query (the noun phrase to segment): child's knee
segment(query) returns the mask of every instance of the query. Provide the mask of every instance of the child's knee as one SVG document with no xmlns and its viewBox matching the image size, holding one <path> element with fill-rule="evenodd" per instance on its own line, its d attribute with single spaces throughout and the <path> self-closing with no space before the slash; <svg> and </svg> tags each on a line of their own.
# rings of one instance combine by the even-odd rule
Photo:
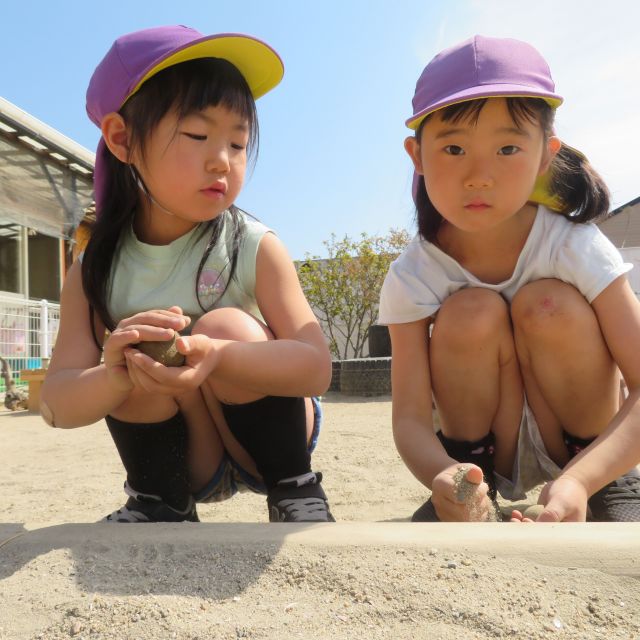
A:
<svg viewBox="0 0 640 640">
<path fill-rule="evenodd" d="M 581 293 L 571 285 L 556 279 L 546 279 L 530 283 L 521 288 L 513 299 L 511 307 L 511 316 L 514 327 L 524 336 L 540 338 L 549 337 L 560 337 L 564 339 L 580 334 L 580 321 L 594 322 L 595 316 L 591 307 Z"/>
<path fill-rule="evenodd" d="M 192 333 L 203 334 L 209 337 L 214 338 L 247 342 L 258 342 L 274 339 L 273 335 L 269 328 L 264 323 L 248 313 L 238 308 L 229 307 L 212 310 L 206 313 L 195 323 Z"/>
<path fill-rule="evenodd" d="M 440 309 L 435 323 L 432 338 L 437 341 L 444 342 L 453 347 L 457 345 L 462 346 L 497 337 L 504 331 L 510 331 L 510 324 L 507 304 L 500 295 L 490 290 L 478 288 L 471 288 L 458 291 L 445 300 Z"/>
</svg>

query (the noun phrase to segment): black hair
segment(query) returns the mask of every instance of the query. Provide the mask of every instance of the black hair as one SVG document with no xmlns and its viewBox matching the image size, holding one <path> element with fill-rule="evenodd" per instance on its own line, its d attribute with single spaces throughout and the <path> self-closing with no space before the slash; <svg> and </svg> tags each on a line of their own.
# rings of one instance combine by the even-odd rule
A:
<svg viewBox="0 0 640 640">
<path fill-rule="evenodd" d="M 549 169 L 550 175 L 549 191 L 561 201 L 560 210 L 554 211 L 575 223 L 582 223 L 598 219 L 608 214 L 610 201 L 609 192 L 604 181 L 584 156 L 570 147 L 563 145 L 554 158 Z M 506 98 L 507 108 L 514 123 L 519 126 L 526 120 L 540 124 L 546 141 L 553 133 L 554 108 L 540 98 Z M 423 181 L 419 179 L 415 196 L 416 214 L 419 234 L 423 239 L 434 242 L 443 219 L 430 200 Z M 445 108 L 438 112 L 444 122 L 456 123 L 466 119 L 475 125 L 488 99 L 487 98 L 459 103 Z M 422 130 L 425 124 L 433 114 L 429 114 L 420 124 L 416 132 L 416 140 L 420 143 Z"/>
<path fill-rule="evenodd" d="M 119 111 L 126 123 L 130 136 L 130 148 L 139 150 L 143 157 L 149 136 L 165 115 L 174 109 L 179 119 L 212 106 L 223 106 L 247 119 L 249 127 L 248 151 L 250 159 L 256 159 L 258 143 L 258 124 L 255 102 L 245 79 L 236 67 L 224 59 L 202 58 L 168 67 L 147 80 Z M 107 152 L 105 197 L 85 251 L 82 263 L 82 279 L 84 291 L 91 307 L 110 331 L 116 325 L 107 308 L 108 291 L 113 261 L 117 253 L 122 233 L 132 226 L 136 211 L 140 208 L 141 198 L 146 197 L 137 185 L 135 170 Z M 228 283 L 234 277 L 240 248 L 244 235 L 243 219 L 239 209 L 233 205 L 229 209 L 207 223 L 203 223 L 200 237 L 208 233 L 209 239 L 198 268 L 194 284 L 198 302 L 203 311 L 208 310 L 201 302 L 197 286 L 198 279 L 210 253 L 219 240 L 225 222 L 231 225 L 231 234 Z"/>
</svg>

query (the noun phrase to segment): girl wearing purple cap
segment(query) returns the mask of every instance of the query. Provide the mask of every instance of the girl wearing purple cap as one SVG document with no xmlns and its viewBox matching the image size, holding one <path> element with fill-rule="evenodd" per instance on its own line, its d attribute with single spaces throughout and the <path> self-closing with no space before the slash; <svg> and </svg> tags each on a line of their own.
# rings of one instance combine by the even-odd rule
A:
<svg viewBox="0 0 640 640">
<path fill-rule="evenodd" d="M 561 103 L 546 63 L 534 48 L 518 40 L 475 37 L 440 53 L 425 68 L 417 84 L 408 126 L 416 132 L 404 144 L 417 172 L 414 192 L 419 234 L 391 266 L 381 293 L 380 322 L 389 326 L 393 350 L 393 428 L 398 450 L 415 477 L 432 490 L 432 497 L 414 513 L 413 521 L 501 519 L 495 503 L 497 489 L 506 499 L 524 499 L 526 491 L 543 482 L 541 521 L 640 520 L 640 476 L 634 466 L 640 459 L 640 306 L 624 275 L 631 267 L 591 221 L 608 214 L 609 200 L 606 186 L 582 155 L 561 143 L 552 130 L 555 110 Z M 435 435 L 431 399 L 435 402 L 441 430 Z M 621 375 L 630 391 L 621 395 Z M 514 510 L 513 520 L 529 520 Z"/>
<path fill-rule="evenodd" d="M 248 153 L 256 150 L 258 130 L 254 100 L 278 84 L 284 72 L 281 60 L 271 48 L 252 37 L 233 34 L 206 36 L 186 27 L 159 27 L 119 37 L 95 71 L 87 93 L 87 113 L 103 132 L 94 167 L 97 221 L 83 258 L 70 269 L 62 294 L 61 327 L 42 393 L 42 414 L 53 427 L 73 428 L 105 419 L 127 472 L 127 504 L 106 518 L 117 522 L 198 521 L 195 503 L 223 500 L 243 488 L 267 494 L 270 521 L 333 521 L 319 474 L 312 471 L 310 457 L 320 429 L 320 407 L 314 397 L 327 389 L 331 373 L 330 355 L 323 334 L 300 289 L 295 268 L 280 241 L 269 229 L 235 206 L 245 175 Z M 149 344 L 175 340 L 172 367 L 143 354 Z"/>
</svg>

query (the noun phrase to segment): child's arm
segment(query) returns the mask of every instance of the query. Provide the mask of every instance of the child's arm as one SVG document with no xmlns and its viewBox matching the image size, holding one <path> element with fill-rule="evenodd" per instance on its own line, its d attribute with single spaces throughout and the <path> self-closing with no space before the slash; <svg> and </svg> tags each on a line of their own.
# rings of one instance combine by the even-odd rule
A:
<svg viewBox="0 0 640 640">
<path fill-rule="evenodd" d="M 539 521 L 585 520 L 583 514 L 586 510 L 585 499 L 636 465 L 640 462 L 640 305 L 629 285 L 625 276 L 620 276 L 591 302 L 607 345 L 624 378 L 629 390 L 629 396 L 603 433 L 588 447 L 570 462 L 556 481 L 546 489 L 546 507 Z"/>
<path fill-rule="evenodd" d="M 258 392 L 271 395 L 304 396 L 319 395 L 325 392 L 331 381 L 331 358 L 327 343 L 319 324 L 302 291 L 294 265 L 281 241 L 273 233 L 266 233 L 259 244 L 256 266 L 256 299 L 266 322 L 277 340 L 258 343 L 228 343 L 221 348 L 221 357 L 216 370 L 230 382 L 237 381 L 239 386 L 246 386 Z"/>
<path fill-rule="evenodd" d="M 240 388 L 266 395 L 304 397 L 323 394 L 329 386 L 331 375 L 331 358 L 323 333 L 301 289 L 295 268 L 284 247 L 275 235 L 268 233 L 260 240 L 256 264 L 256 300 L 267 324 L 276 339 L 262 342 L 245 342 L 210 338 L 201 334 L 195 334 L 177 341 L 179 351 L 187 356 L 187 367 L 169 368 L 161 366 L 147 358 L 136 355 L 135 360 L 145 377 L 146 391 L 178 396 L 201 385 L 208 375 L 217 376 Z"/>
<path fill-rule="evenodd" d="M 41 391 L 41 413 L 46 422 L 53 426 L 67 428 L 82 426 L 96 422 L 119 406 L 127 397 L 133 385 L 128 375 L 123 353 L 125 347 L 142 339 L 166 339 L 173 332 L 160 327 L 146 326 L 145 322 L 164 323 L 169 327 L 173 322 L 179 330 L 185 322 L 180 314 L 160 311 L 140 314 L 127 327 L 114 331 L 104 346 L 104 363 L 100 365 L 100 352 L 93 339 L 89 315 L 89 305 L 82 286 L 80 262 L 76 262 L 69 271 L 61 295 L 61 312 L 60 325 L 51 362 Z M 99 320 L 96 324 L 96 334 L 100 340 L 106 331 Z"/>
<path fill-rule="evenodd" d="M 432 409 L 432 394 L 429 365 L 427 319 L 414 322 L 389 325 L 392 344 L 392 411 L 393 433 L 396 446 L 407 467 L 422 484 L 432 489 L 432 499 L 440 520 L 453 521 L 465 521 L 469 519 L 469 512 L 482 513 L 479 503 L 470 510 L 471 505 L 465 504 L 457 499 L 454 477 L 459 467 L 458 462 L 449 457 L 434 432 Z M 489 507 L 485 484 L 484 490 L 477 491 L 475 498 L 480 503 L 485 502 L 484 506 L 488 511 Z M 482 471 L 477 467 L 477 472 L 473 472 L 477 483 L 482 482 Z"/>
</svg>

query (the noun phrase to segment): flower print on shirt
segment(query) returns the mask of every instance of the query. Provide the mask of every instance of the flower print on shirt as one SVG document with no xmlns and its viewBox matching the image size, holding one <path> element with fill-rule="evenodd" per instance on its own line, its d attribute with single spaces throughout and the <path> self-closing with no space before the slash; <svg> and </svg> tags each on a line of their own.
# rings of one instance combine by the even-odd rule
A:
<svg viewBox="0 0 640 640">
<path fill-rule="evenodd" d="M 211 268 L 204 268 L 201 273 L 198 282 L 198 296 L 202 304 L 207 308 L 214 304 L 222 295 L 226 288 L 226 281 L 221 272 Z"/>
</svg>

